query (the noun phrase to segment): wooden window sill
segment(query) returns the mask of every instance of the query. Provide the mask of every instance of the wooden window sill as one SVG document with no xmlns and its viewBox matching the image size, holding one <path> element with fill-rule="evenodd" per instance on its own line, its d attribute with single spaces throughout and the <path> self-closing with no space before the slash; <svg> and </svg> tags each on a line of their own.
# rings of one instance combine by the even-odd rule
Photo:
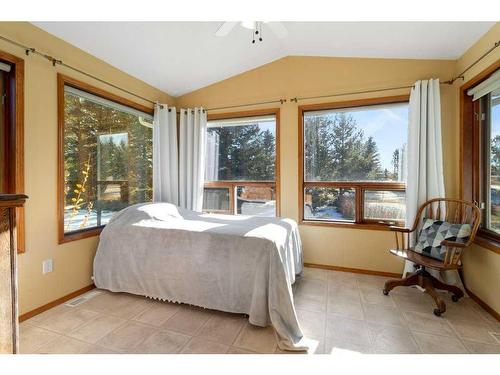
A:
<svg viewBox="0 0 500 375">
<path fill-rule="evenodd" d="M 104 227 L 104 226 L 94 228 L 86 229 L 79 231 L 75 232 L 67 233 L 62 236 L 62 238 L 59 238 L 59 244 L 61 244 L 79 240 L 92 237 L 99 236 L 102 231 Z"/>
<path fill-rule="evenodd" d="M 500 243 L 497 241 L 481 236 L 481 234 L 477 234 L 474 240 L 474 243 L 488 250 L 492 251 L 497 254 L 500 254 Z"/>
<path fill-rule="evenodd" d="M 314 220 L 301 220 L 299 225 L 314 226 L 332 227 L 348 229 L 357 229 L 372 230 L 389 231 L 390 224 L 368 223 L 341 222 L 322 221 Z"/>
</svg>

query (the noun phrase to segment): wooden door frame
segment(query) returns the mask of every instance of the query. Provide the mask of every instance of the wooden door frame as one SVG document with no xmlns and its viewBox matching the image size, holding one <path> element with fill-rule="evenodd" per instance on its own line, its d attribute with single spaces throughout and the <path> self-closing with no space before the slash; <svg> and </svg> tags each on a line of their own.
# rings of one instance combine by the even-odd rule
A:
<svg viewBox="0 0 500 375">
<path fill-rule="evenodd" d="M 24 194 L 24 99 L 24 60 L 16 56 L 0 50 L 0 60 L 9 64 L 13 67 L 14 73 L 13 95 L 15 99 L 11 105 L 10 112 L 9 147 L 10 149 L 10 177 L 11 179 L 9 193 Z M 16 208 L 17 246 L 17 250 L 19 254 L 25 252 L 25 208 Z"/>
<path fill-rule="evenodd" d="M 459 191 L 461 199 L 472 201 L 477 201 L 480 194 L 479 178 L 480 174 L 479 165 L 479 137 L 478 133 L 479 125 L 479 119 L 474 116 L 477 111 L 478 102 L 473 102 L 471 97 L 467 93 L 468 90 L 485 80 L 500 68 L 500 61 L 498 60 L 464 83 L 459 89 L 459 115 L 460 143 L 459 156 L 460 170 L 459 168 L 460 178 Z M 497 236 L 492 236 L 488 234 L 480 229 L 475 238 L 474 242 L 484 248 L 500 254 L 500 243 Z"/>
</svg>

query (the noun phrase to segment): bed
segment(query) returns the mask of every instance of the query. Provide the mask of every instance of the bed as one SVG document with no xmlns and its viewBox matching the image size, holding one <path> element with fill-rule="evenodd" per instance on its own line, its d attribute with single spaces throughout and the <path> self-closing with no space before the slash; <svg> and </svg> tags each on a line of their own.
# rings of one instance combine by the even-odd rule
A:
<svg viewBox="0 0 500 375">
<path fill-rule="evenodd" d="M 196 213 L 168 203 L 152 203 L 131 206 L 117 213 L 102 231 L 94 262 L 94 282 L 97 287 L 115 292 L 125 292 L 173 302 L 178 302 L 227 312 L 248 314 L 250 323 L 259 326 L 273 325 L 277 333 L 279 348 L 286 350 L 306 350 L 293 302 L 292 285 L 302 271 L 303 261 L 300 238 L 296 222 L 288 219 Z"/>
</svg>

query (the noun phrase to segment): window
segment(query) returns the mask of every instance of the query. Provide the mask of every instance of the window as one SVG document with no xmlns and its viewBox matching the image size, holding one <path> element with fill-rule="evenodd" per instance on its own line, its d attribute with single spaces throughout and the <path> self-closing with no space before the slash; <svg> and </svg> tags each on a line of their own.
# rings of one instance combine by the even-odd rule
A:
<svg viewBox="0 0 500 375">
<path fill-rule="evenodd" d="M 60 201 L 62 217 L 60 221 L 61 241 L 80 238 L 97 234 L 110 219 L 114 213 L 132 204 L 152 201 L 152 129 L 146 125 L 152 121 L 152 112 L 149 108 L 143 107 L 66 77 L 59 76 L 59 84 L 60 122 L 60 189 L 62 189 Z"/>
<path fill-rule="evenodd" d="M 24 91 L 24 60 L 10 54 L 0 51 L 0 193 L 24 193 Z M 17 250 L 20 254 L 25 251 L 25 241 L 24 208 L 17 208 L 15 214 L 17 237 Z"/>
<path fill-rule="evenodd" d="M 500 235 L 500 90 L 496 90 L 484 96 L 481 100 L 480 106 L 482 122 L 481 130 L 482 134 L 480 148 L 481 146 L 482 161 L 481 180 L 482 190 L 481 192 L 483 197 L 481 207 L 483 210 L 483 217 L 482 228 L 496 235 Z"/>
<path fill-rule="evenodd" d="M 207 212 L 264 216 L 276 216 L 279 212 L 278 188 L 279 180 L 278 176 L 279 166 L 279 110 L 247 112 L 237 114 L 217 115 L 209 117 L 207 135 L 204 202 L 203 209 Z"/>
<path fill-rule="evenodd" d="M 302 190 L 301 213 L 303 223 L 372 224 L 373 229 L 383 224 L 404 223 L 405 211 L 406 148 L 408 125 L 408 97 L 395 97 L 380 99 L 299 107 L 301 137 L 300 152 L 301 156 L 299 177 Z"/>
<path fill-rule="evenodd" d="M 479 241 L 485 247 L 498 251 L 498 244 L 500 240 L 500 70 L 494 70 L 476 79 L 472 79 L 470 83 L 462 87 L 463 100 L 462 105 L 463 134 L 462 139 L 462 155 L 463 181 L 462 192 L 464 199 L 476 202 L 482 212 L 481 226 L 478 233 Z"/>
</svg>

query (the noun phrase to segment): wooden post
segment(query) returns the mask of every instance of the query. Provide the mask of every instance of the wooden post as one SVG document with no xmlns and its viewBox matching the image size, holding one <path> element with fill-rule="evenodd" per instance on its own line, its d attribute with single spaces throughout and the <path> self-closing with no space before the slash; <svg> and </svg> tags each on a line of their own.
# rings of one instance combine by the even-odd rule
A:
<svg viewBox="0 0 500 375">
<path fill-rule="evenodd" d="M 15 229 L 15 208 L 23 206 L 27 196 L 18 194 L 0 194 L 0 353 L 11 354 L 15 354 L 19 352 L 18 335 L 18 317 L 17 294 L 17 270 L 16 261 L 17 253 Z"/>
</svg>

